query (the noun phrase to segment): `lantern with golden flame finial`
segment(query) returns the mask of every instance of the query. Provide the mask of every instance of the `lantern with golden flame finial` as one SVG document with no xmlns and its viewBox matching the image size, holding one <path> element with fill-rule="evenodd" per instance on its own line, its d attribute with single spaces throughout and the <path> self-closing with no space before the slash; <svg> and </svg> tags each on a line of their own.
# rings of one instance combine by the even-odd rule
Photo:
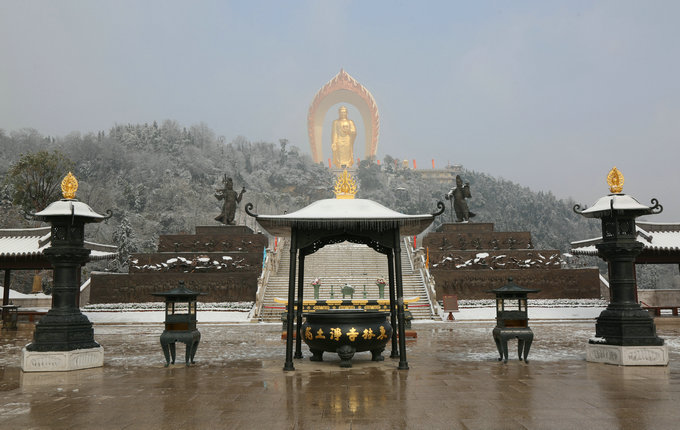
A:
<svg viewBox="0 0 680 430">
<path fill-rule="evenodd" d="M 61 187 L 63 198 L 68 199 L 75 199 L 76 192 L 78 188 L 78 181 L 72 173 L 73 172 L 69 172 L 63 179 L 61 183 Z"/>
<path fill-rule="evenodd" d="M 601 220 L 602 230 L 602 239 L 596 246 L 599 256 L 608 262 L 610 290 L 610 303 L 597 319 L 596 328 L 596 338 L 590 341 L 588 353 L 588 361 L 603 361 L 597 358 L 605 355 L 614 357 L 614 353 L 597 350 L 601 345 L 627 347 L 658 347 L 663 345 L 664 341 L 656 335 L 654 322 L 647 311 L 641 308 L 637 301 L 634 265 L 635 258 L 642 250 L 644 246 L 637 238 L 636 217 L 660 213 L 663 209 L 656 198 L 651 200 L 653 206 L 649 207 L 640 203 L 631 196 L 621 193 L 624 180 L 622 173 L 615 167 L 607 174 L 607 182 L 612 194 L 602 197 L 591 207 L 581 210 L 580 205 L 574 205 L 574 211 L 588 218 L 597 218 Z M 616 364 L 625 364 L 615 360 L 605 362 Z M 620 356 L 626 355 L 621 351 Z"/>
<path fill-rule="evenodd" d="M 92 325 L 86 316 L 82 314 L 78 306 L 80 269 L 89 259 L 90 250 L 84 247 L 84 227 L 86 223 L 100 222 L 111 217 L 111 211 L 106 215 L 98 214 L 88 205 L 75 199 L 78 183 L 70 171 L 61 184 L 63 198 L 52 203 L 43 210 L 29 216 L 37 220 L 49 223 L 51 227 L 51 245 L 42 252 L 54 268 L 54 282 L 52 298 L 52 307 L 44 317 L 36 325 L 33 342 L 27 345 L 22 352 L 22 370 L 27 371 L 74 370 L 84 368 L 101 366 L 103 362 L 103 350 L 95 340 Z M 68 354 L 72 351 L 76 351 L 80 358 L 66 359 L 68 363 L 53 369 L 49 366 L 35 367 L 35 363 L 53 363 L 48 358 L 55 350 Z"/>
<path fill-rule="evenodd" d="M 624 181 L 624 177 L 622 173 L 614 166 L 610 171 L 607 177 L 607 182 L 610 187 L 611 193 L 617 194 L 622 192 Z"/>
</svg>

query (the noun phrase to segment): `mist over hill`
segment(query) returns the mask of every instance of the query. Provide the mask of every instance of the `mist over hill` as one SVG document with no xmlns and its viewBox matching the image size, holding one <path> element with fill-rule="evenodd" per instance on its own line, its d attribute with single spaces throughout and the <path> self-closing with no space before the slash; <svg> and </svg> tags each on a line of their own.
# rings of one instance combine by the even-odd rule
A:
<svg viewBox="0 0 680 430">
<path fill-rule="evenodd" d="M 162 123 L 117 125 L 108 130 L 93 134 L 72 133 L 62 137 L 47 137 L 32 129 L 7 132 L 0 130 L 0 176 L 5 177 L 9 168 L 22 154 L 45 150 L 59 150 L 75 163 L 75 175 L 81 183 L 77 197 L 101 213 L 110 208 L 114 213 L 113 218 L 105 223 L 87 226 L 88 240 L 123 245 L 127 252 L 155 250 L 158 235 L 193 231 L 196 225 L 214 225 L 221 206 L 214 194 L 225 174 L 233 178 L 235 191 L 245 186 L 246 191 L 236 216 L 236 222 L 258 228 L 242 210 L 246 202 L 252 202 L 258 214 L 276 214 L 298 209 L 317 199 L 332 198 L 333 175 L 324 165 L 312 162 L 311 157 L 295 145 L 304 146 L 306 142 L 251 142 L 243 136 L 226 143 L 204 124 L 186 127 L 168 119 Z M 572 213 L 573 201 L 560 200 L 550 193 L 534 192 L 525 187 L 484 173 L 464 170 L 461 175 L 471 186 L 470 210 L 478 214 L 472 222 L 494 222 L 497 230 L 532 232 L 534 247 L 568 250 L 570 241 L 599 236 L 599 223 Z M 358 197 L 376 200 L 389 208 L 409 214 L 433 212 L 439 199 L 447 204 L 447 213 L 437 219 L 435 226 L 450 220 L 450 208 L 443 195 L 455 184 L 443 184 L 424 179 L 417 171 L 393 165 L 394 156 L 386 155 L 381 165 L 362 161 L 356 174 L 360 184 Z M 28 226 L 11 204 L 11 191 L 5 184 L 2 193 L 2 228 Z"/>
</svg>

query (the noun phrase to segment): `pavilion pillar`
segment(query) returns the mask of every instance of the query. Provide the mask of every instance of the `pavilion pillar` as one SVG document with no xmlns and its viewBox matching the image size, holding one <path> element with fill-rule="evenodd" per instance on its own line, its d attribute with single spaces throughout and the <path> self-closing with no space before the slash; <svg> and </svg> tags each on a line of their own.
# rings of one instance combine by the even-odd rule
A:
<svg viewBox="0 0 680 430">
<path fill-rule="evenodd" d="M 288 286 L 287 321 L 286 356 L 283 371 L 291 371 L 295 370 L 293 363 L 293 326 L 295 313 L 295 291 L 296 269 L 297 241 L 297 233 L 293 227 L 291 233 L 290 256 L 289 281 Z"/>
<path fill-rule="evenodd" d="M 11 269 L 5 269 L 4 274 L 3 293 L 2 306 L 6 306 L 9 305 L 10 282 L 11 276 L 10 278 L 11 273 Z M 3 308 L 2 313 L 2 319 L 4 322 L 5 313 L 7 312 L 5 308 Z"/>
<path fill-rule="evenodd" d="M 396 301 L 394 271 L 394 261 L 392 248 L 387 251 L 388 269 L 388 283 L 390 306 L 390 322 L 393 329 L 392 333 L 391 350 L 390 358 L 395 358 L 399 357 L 398 347 L 397 342 L 398 342 L 397 329 L 397 320 L 396 316 L 397 312 Z"/>
<path fill-rule="evenodd" d="M 298 258 L 299 262 L 298 285 L 298 289 L 296 329 L 296 346 L 294 358 L 298 359 L 302 359 L 303 357 L 301 350 L 301 346 L 302 340 L 301 336 L 302 314 L 303 291 L 304 277 L 304 266 L 305 256 L 302 250 Z"/>
<path fill-rule="evenodd" d="M 396 284 L 397 304 L 397 312 L 399 336 L 398 335 L 400 360 L 399 361 L 398 369 L 403 370 L 408 370 L 409 368 L 406 356 L 405 325 L 405 316 L 402 278 L 401 255 L 401 251 L 399 230 L 395 228 L 394 235 L 394 259 Z"/>
<path fill-rule="evenodd" d="M 9 305 L 10 282 L 11 276 L 11 270 L 9 269 L 5 269 L 4 271 L 3 298 L 2 305 L 4 306 Z"/>
</svg>

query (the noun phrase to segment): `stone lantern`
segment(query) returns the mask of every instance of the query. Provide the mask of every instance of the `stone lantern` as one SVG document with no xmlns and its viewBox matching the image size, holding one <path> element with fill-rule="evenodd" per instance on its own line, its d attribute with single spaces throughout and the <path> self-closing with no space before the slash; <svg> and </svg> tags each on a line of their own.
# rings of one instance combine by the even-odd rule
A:
<svg viewBox="0 0 680 430">
<path fill-rule="evenodd" d="M 535 293 L 541 290 L 530 289 L 524 288 L 513 282 L 512 278 L 508 278 L 508 283 L 502 287 L 488 291 L 496 295 L 497 324 L 492 333 L 500 356 L 498 360 L 507 363 L 508 357 L 508 348 L 507 343 L 509 339 L 518 338 L 518 353 L 520 361 L 524 356 L 524 361 L 528 362 L 528 355 L 533 339 L 533 332 L 528 326 L 527 297 L 528 293 Z"/>
<path fill-rule="evenodd" d="M 11 303 L 8 305 L 2 305 L 2 329 L 17 330 L 18 326 L 17 324 L 18 320 L 18 308 L 20 307 Z"/>
<path fill-rule="evenodd" d="M 611 194 L 601 198 L 591 207 L 581 210 L 579 205 L 574 205 L 574 211 L 586 217 L 601 219 L 602 229 L 602 240 L 596 246 L 600 257 L 608 262 L 610 293 L 610 303 L 597 319 L 596 328 L 596 337 L 589 340 L 587 347 L 587 361 L 598 362 L 621 365 L 668 365 L 668 351 L 663 340 L 656 335 L 654 320 L 646 310 L 642 309 L 636 299 L 636 281 L 634 267 L 635 258 L 643 250 L 643 244 L 636 240 L 637 233 L 635 219 L 640 216 L 660 213 L 663 209 L 656 199 L 651 200 L 653 206 L 649 207 L 641 204 L 631 196 L 621 193 L 624 179 L 620 171 L 615 167 L 608 174 L 607 181 L 610 187 Z"/>
<path fill-rule="evenodd" d="M 184 282 L 180 281 L 178 287 L 169 291 L 163 292 L 152 293 L 152 295 L 165 298 L 165 329 L 161 335 L 160 340 L 166 362 L 165 366 L 175 363 L 176 352 L 175 345 L 177 341 L 186 344 L 185 362 L 187 366 L 194 363 L 194 358 L 201 336 L 196 327 L 197 320 L 196 315 L 197 296 L 207 294 L 193 291 L 186 288 Z"/>
<path fill-rule="evenodd" d="M 63 199 L 52 203 L 42 211 L 28 215 L 35 219 L 51 224 L 51 246 L 43 252 L 53 266 L 54 284 L 52 291 L 52 307 L 48 312 L 36 325 L 33 342 L 22 349 L 21 366 L 23 371 L 63 371 L 99 367 L 103 365 L 103 349 L 94 339 L 94 331 L 91 323 L 85 315 L 81 313 L 78 305 L 79 287 L 79 271 L 89 258 L 90 250 L 84 247 L 84 226 L 88 223 L 100 222 L 111 217 L 111 210 L 106 216 L 96 213 L 86 204 L 75 199 L 78 183 L 70 171 L 61 184 Z"/>
</svg>

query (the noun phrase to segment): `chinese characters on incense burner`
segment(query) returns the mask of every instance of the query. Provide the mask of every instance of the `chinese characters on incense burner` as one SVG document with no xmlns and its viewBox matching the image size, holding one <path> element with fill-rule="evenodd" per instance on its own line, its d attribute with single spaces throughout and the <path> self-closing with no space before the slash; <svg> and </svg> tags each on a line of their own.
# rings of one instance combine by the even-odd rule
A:
<svg viewBox="0 0 680 430">
<path fill-rule="evenodd" d="M 389 312 L 368 312 L 361 309 L 341 309 L 337 310 L 319 311 L 302 314 L 306 319 L 302 326 L 303 338 L 313 355 L 310 359 L 314 361 L 322 361 L 323 352 L 336 352 L 341 360 L 340 367 L 351 367 L 351 360 L 356 352 L 371 351 L 373 361 L 383 361 L 382 353 L 392 334 L 392 327 L 387 319 Z"/>
</svg>

